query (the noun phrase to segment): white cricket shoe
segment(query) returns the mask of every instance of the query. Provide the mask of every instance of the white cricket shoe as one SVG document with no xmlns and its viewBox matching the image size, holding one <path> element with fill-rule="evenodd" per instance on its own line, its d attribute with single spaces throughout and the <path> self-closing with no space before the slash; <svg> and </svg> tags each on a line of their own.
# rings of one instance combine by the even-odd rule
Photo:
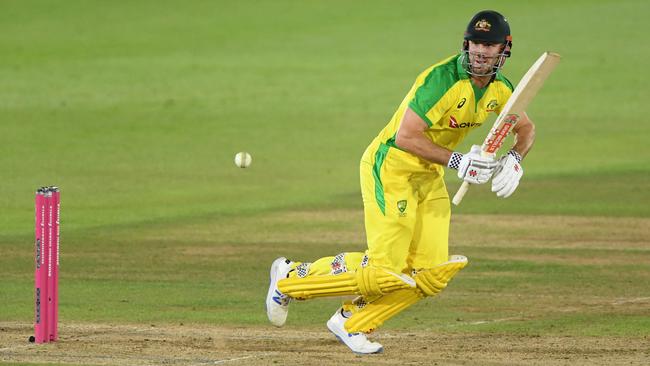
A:
<svg viewBox="0 0 650 366">
<path fill-rule="evenodd" d="M 277 285 L 278 281 L 287 277 L 287 275 L 290 271 L 292 262 L 284 257 L 280 257 L 273 262 L 270 271 L 270 282 L 266 300 L 266 305 L 267 315 L 270 322 L 277 327 L 281 327 L 285 324 L 288 312 L 288 308 L 291 298 L 278 290 Z"/>
<path fill-rule="evenodd" d="M 376 342 L 369 341 L 364 333 L 348 333 L 344 326 L 347 319 L 343 315 L 340 307 L 333 316 L 328 320 L 327 325 L 328 329 L 344 344 L 350 348 L 355 354 L 368 354 L 383 353 L 383 346 Z"/>
</svg>

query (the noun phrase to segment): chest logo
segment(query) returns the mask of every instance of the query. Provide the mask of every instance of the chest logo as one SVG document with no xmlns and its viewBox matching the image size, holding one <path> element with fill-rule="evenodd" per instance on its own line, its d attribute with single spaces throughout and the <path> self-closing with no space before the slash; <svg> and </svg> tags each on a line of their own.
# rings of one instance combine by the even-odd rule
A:
<svg viewBox="0 0 650 366">
<path fill-rule="evenodd" d="M 458 102 L 457 109 L 458 109 L 462 108 L 466 102 L 466 98 L 462 98 L 459 103 Z"/>
<path fill-rule="evenodd" d="M 401 200 L 397 202 L 397 206 L 399 211 L 399 215 L 400 217 L 404 217 L 406 216 L 407 200 Z"/>
<path fill-rule="evenodd" d="M 467 128 L 471 127 L 480 126 L 482 125 L 482 123 L 474 122 L 466 122 L 458 123 L 455 117 L 454 116 L 450 116 L 449 123 L 449 127 L 453 129 L 463 128 Z"/>
<path fill-rule="evenodd" d="M 490 101 L 486 106 L 486 110 L 487 112 L 491 112 L 495 110 L 498 105 L 498 104 L 497 100 L 493 99 L 494 100 L 490 100 Z"/>
</svg>

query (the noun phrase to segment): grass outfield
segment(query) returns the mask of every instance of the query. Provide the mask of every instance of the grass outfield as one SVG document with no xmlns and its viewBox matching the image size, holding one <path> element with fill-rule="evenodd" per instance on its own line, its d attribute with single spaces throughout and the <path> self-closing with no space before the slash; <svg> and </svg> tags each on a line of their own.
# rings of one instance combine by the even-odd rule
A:
<svg viewBox="0 0 650 366">
<path fill-rule="evenodd" d="M 197 2 L 181 7 L 156 1 L 113 4 L 83 1 L 66 3 L 6 1 L 0 16 L 0 45 L 5 52 L 0 60 L 2 126 L 0 164 L 4 194 L 0 198 L 2 236 L 24 235 L 32 230 L 32 191 L 40 185 L 54 183 L 64 189 L 66 232 L 76 229 L 246 212 L 292 206 L 359 206 L 358 161 L 367 144 L 387 122 L 420 70 L 457 51 L 466 18 L 484 5 L 479 2 L 454 5 L 453 11 L 438 12 L 427 2 L 399 8 L 390 2 L 288 2 L 231 3 Z M 538 142 L 524 165 L 526 172 L 520 198 L 499 203 L 499 212 L 556 214 L 650 216 L 648 186 L 650 155 L 646 141 L 650 126 L 642 121 L 649 73 L 629 71 L 644 70 L 643 38 L 633 25 L 642 23 L 649 7 L 646 1 L 550 1 L 528 5 L 497 2 L 490 4 L 508 15 L 515 37 L 513 55 L 505 72 L 515 83 L 543 50 L 555 50 L 565 57 L 529 110 L 538 127 Z M 493 211 L 494 199 L 470 199 L 456 211 L 478 213 Z M 232 158 L 240 149 L 252 152 L 254 165 L 248 171 L 233 169 Z M 479 128 L 463 146 L 482 141 L 486 131 Z"/>
<path fill-rule="evenodd" d="M 225 217 L 157 225 L 117 228 L 110 232 L 92 229 L 67 239 L 61 276 L 60 343 L 41 347 L 27 344 L 26 339 L 31 333 L 31 280 L 30 251 L 4 252 L 0 265 L 10 273 L 3 276 L 3 319 L 0 323 L 0 363 L 27 362 L 127 365 L 173 364 L 204 365 L 239 359 L 241 364 L 273 365 L 279 362 L 319 365 L 325 356 L 336 364 L 428 364 L 499 365 L 503 364 L 644 365 L 648 358 L 647 340 L 650 335 L 650 301 L 646 284 L 650 281 L 649 218 L 550 216 L 456 215 L 452 224 L 452 252 L 468 255 L 470 263 L 437 298 L 421 301 L 392 320 L 373 336 L 387 348 L 384 357 L 360 359 L 339 345 L 323 326 L 338 304 L 337 299 L 292 303 L 287 326 L 280 330 L 267 324 L 263 301 L 267 285 L 268 265 L 279 253 L 297 259 L 310 259 L 347 250 L 363 250 L 362 213 L 355 209 L 331 210 L 278 211 L 243 217 Z M 467 227 L 485 228 L 480 238 Z"/>
<path fill-rule="evenodd" d="M 276 212 L 248 217 L 195 220 L 173 225 L 159 224 L 146 227 L 116 229 L 110 232 L 91 230 L 66 240 L 61 277 L 61 321 L 148 323 L 207 323 L 215 325 L 265 325 L 267 321 L 263 304 L 270 262 L 279 255 L 307 261 L 345 251 L 362 251 L 364 247 L 362 214 L 356 210 Z M 650 335 L 647 284 L 650 279 L 650 252 L 647 247 L 650 220 L 564 217 L 530 217 L 482 215 L 459 215 L 453 221 L 451 251 L 469 256 L 471 264 L 438 299 L 422 302 L 388 324 L 388 328 L 431 329 L 451 331 L 509 331 L 526 334 L 615 335 Z M 28 320 L 32 316 L 31 299 L 30 252 L 21 248 L 6 252 L 0 263 L 10 274 L 4 276 L 3 290 L 8 296 L 3 302 L 4 320 Z M 292 309 L 289 325 L 318 326 L 329 318 L 339 300 L 322 300 L 296 303 Z M 469 225 L 485 227 L 481 238 L 466 229 Z"/>
<path fill-rule="evenodd" d="M 426 0 L 399 5 L 392 1 L 352 2 L 345 1 L 189 2 L 3 1 L 0 13 L 0 176 L 0 330 L 32 322 L 33 193 L 36 187 L 54 183 L 62 188 L 61 324 L 185 324 L 268 329 L 261 298 L 266 293 L 268 264 L 279 254 L 307 260 L 365 247 L 358 182 L 358 161 L 367 144 L 388 120 L 420 71 L 459 49 L 464 25 L 472 14 L 486 7 L 485 2 L 467 1 L 442 8 Z M 650 129 L 643 113 L 648 96 L 647 49 L 639 24 L 645 24 L 650 5 L 646 1 L 492 2 L 488 5 L 508 16 L 514 36 L 513 54 L 504 72 L 515 84 L 544 49 L 559 52 L 564 58 L 528 111 L 537 126 L 537 143 L 523 164 L 526 173 L 514 197 L 498 201 L 486 187 L 473 187 L 455 213 L 451 243 L 453 251 L 469 256 L 471 264 L 438 299 L 423 302 L 387 324 L 387 330 L 461 334 L 522 336 L 619 337 L 630 340 L 650 337 L 648 281 L 650 277 L 650 150 L 646 142 Z M 291 326 L 318 329 L 337 305 L 336 299 L 296 304 L 290 316 Z M 231 161 L 237 151 L 249 151 L 254 158 L 251 169 L 237 169 Z M 488 126 L 471 134 L 460 150 L 482 141 Z M 447 184 L 453 193 L 459 184 L 451 173 Z M 12 361 L 0 345 L 0 363 Z"/>
</svg>

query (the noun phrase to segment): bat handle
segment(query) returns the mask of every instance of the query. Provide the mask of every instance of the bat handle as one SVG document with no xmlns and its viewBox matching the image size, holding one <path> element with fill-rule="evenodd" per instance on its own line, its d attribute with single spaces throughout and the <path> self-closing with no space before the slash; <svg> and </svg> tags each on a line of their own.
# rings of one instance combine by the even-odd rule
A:
<svg viewBox="0 0 650 366">
<path fill-rule="evenodd" d="M 454 196 L 452 200 L 453 204 L 457 206 L 458 205 L 459 205 L 462 200 L 464 196 L 467 192 L 470 184 L 469 183 L 464 181 Z"/>
</svg>

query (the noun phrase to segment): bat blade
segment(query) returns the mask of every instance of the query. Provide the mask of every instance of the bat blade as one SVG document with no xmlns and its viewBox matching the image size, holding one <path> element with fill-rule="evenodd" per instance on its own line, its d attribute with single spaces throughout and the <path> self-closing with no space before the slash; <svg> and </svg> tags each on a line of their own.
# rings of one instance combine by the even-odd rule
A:
<svg viewBox="0 0 650 366">
<path fill-rule="evenodd" d="M 559 54 L 552 52 L 544 52 L 530 68 L 522 78 L 505 105 L 493 125 L 482 145 L 482 152 L 487 155 L 488 154 L 496 153 L 503 144 L 507 136 L 510 132 L 521 119 L 529 104 L 541 88 L 548 77 L 558 64 L 561 58 Z M 469 188 L 469 183 L 464 182 L 452 199 L 453 205 L 459 205 Z"/>
</svg>

